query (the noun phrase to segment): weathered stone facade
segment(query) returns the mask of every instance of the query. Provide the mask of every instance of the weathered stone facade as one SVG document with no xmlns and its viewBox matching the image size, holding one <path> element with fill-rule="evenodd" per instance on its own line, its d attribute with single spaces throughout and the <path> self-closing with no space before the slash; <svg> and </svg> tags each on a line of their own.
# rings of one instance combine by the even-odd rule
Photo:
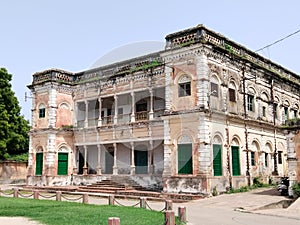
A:
<svg viewBox="0 0 300 225">
<path fill-rule="evenodd" d="M 297 120 L 289 121 L 293 123 L 292 124 L 288 123 L 286 127 L 282 128 L 285 130 L 287 139 L 287 150 L 288 170 L 288 175 L 290 184 L 289 187 L 289 195 L 291 196 L 293 195 L 292 186 L 296 183 L 300 183 L 300 119 L 299 119 Z"/>
<path fill-rule="evenodd" d="M 30 149 L 28 179 L 28 184 L 57 185 L 86 183 L 112 176 L 129 176 L 144 186 L 161 186 L 165 192 L 210 194 L 213 189 L 221 192 L 230 187 L 237 188 L 251 183 L 254 177 L 262 177 L 266 183 L 273 177 L 287 175 L 287 150 L 286 136 L 280 127 L 288 120 L 299 116 L 300 82 L 299 76 L 199 24 L 199 26 L 166 36 L 166 48 L 162 51 L 125 61 L 78 73 L 72 73 L 55 69 L 48 70 L 34 74 L 32 83 L 29 87 L 34 97 L 32 112 L 33 125 L 30 134 Z"/>
</svg>

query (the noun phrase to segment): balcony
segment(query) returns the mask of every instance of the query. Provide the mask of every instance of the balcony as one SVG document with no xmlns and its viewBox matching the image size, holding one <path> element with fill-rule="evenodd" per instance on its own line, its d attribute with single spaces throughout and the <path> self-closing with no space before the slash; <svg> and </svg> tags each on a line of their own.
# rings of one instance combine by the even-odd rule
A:
<svg viewBox="0 0 300 225">
<path fill-rule="evenodd" d="M 289 119 L 285 120 L 283 124 L 281 125 L 284 127 L 300 127 L 300 118 L 292 118 L 294 119 Z"/>
</svg>

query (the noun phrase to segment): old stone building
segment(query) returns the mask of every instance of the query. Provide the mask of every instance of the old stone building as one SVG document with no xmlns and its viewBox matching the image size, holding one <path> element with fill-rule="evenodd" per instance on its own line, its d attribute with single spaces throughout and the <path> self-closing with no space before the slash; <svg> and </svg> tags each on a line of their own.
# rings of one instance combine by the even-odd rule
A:
<svg viewBox="0 0 300 225">
<path fill-rule="evenodd" d="M 209 194 L 214 189 L 221 192 L 230 187 L 236 188 L 252 183 L 254 177 L 260 177 L 266 182 L 278 176 L 287 175 L 287 144 L 285 135 L 281 127 L 287 120 L 299 117 L 300 79 L 298 75 L 219 34 L 200 25 L 189 29 L 167 35 L 165 49 L 151 54 L 77 73 L 73 73 L 56 69 L 51 69 L 33 74 L 33 83 L 28 86 L 33 95 L 32 114 L 32 127 L 30 134 L 29 167 L 27 181 L 29 185 L 64 185 L 86 183 L 92 183 L 98 180 L 115 177 L 128 177 L 143 186 L 162 187 L 164 192 Z"/>
</svg>

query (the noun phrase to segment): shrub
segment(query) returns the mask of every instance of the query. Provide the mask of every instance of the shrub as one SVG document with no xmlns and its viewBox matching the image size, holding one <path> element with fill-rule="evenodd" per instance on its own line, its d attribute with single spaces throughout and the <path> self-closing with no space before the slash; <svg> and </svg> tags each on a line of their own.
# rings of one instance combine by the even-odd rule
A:
<svg viewBox="0 0 300 225">
<path fill-rule="evenodd" d="M 261 177 L 254 177 L 253 180 L 253 186 L 258 187 L 263 187 L 263 182 L 261 181 Z"/>
<path fill-rule="evenodd" d="M 297 198 L 300 197 L 300 183 L 297 183 L 293 185 L 292 188 L 293 191 Z"/>
</svg>

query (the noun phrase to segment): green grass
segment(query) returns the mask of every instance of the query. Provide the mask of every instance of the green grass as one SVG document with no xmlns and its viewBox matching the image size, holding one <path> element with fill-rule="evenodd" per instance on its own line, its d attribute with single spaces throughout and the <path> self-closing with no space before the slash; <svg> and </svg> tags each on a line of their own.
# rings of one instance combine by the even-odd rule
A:
<svg viewBox="0 0 300 225">
<path fill-rule="evenodd" d="M 17 217 L 26 217 L 44 224 L 51 225 L 91 225 L 95 224 L 100 225 L 107 225 L 108 217 L 119 217 L 122 225 L 130 225 L 134 224 L 145 225 L 162 225 L 164 221 L 164 213 L 140 208 L 103 205 L 87 205 L 79 203 L 69 202 L 60 202 L 49 200 L 41 200 L 0 197 L 0 216 Z"/>
</svg>

